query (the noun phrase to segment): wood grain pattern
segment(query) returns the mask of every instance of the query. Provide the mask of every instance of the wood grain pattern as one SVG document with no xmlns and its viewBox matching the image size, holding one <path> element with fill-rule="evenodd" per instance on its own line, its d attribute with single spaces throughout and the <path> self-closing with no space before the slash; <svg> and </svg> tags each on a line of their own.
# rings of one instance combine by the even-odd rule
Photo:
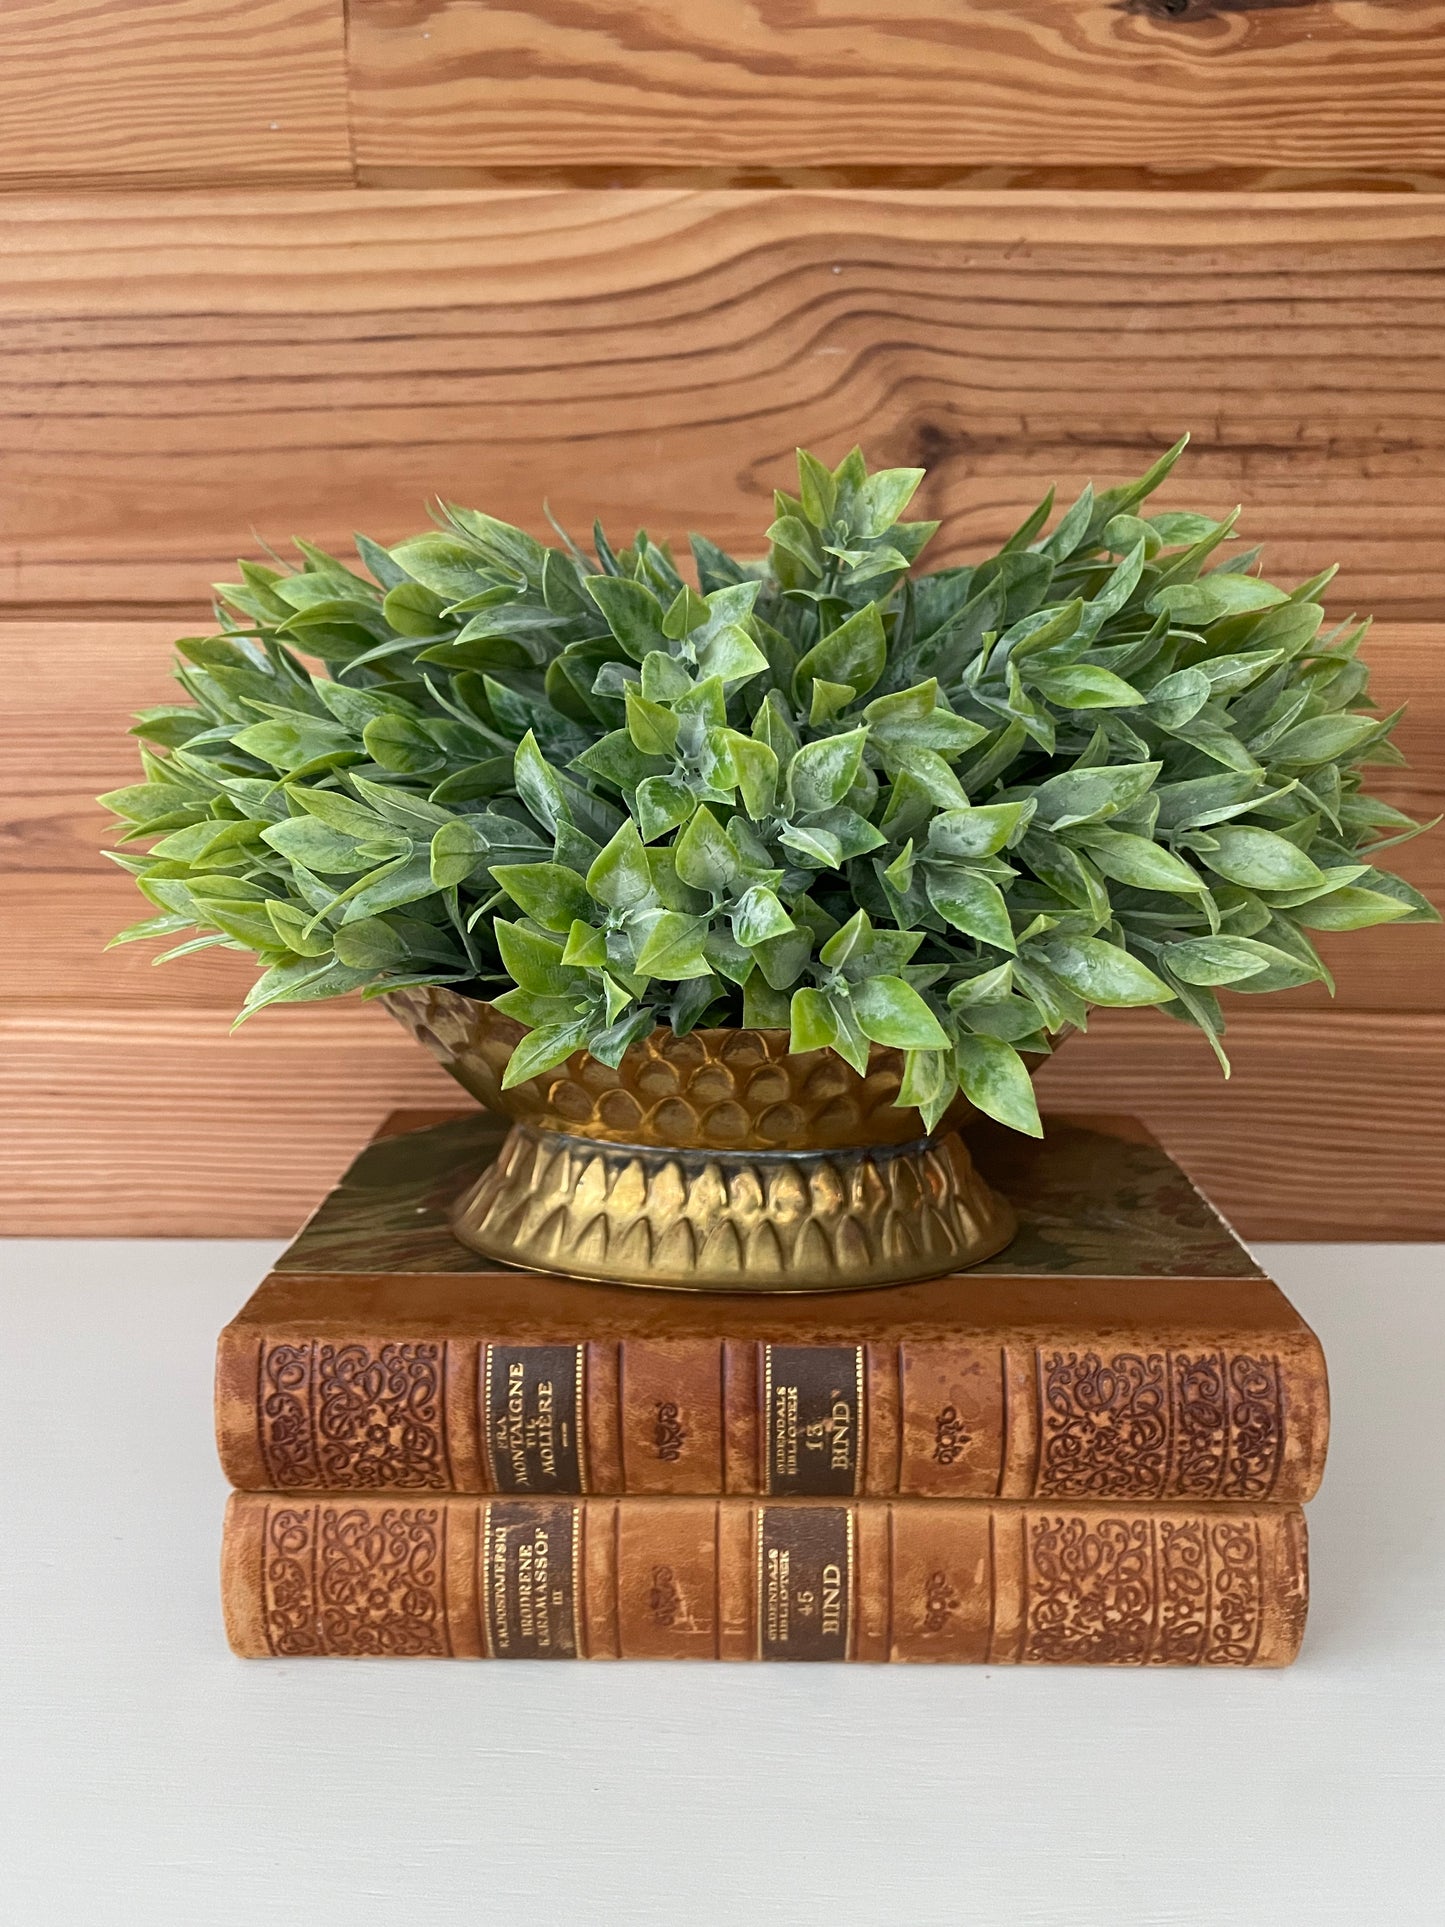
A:
<svg viewBox="0 0 1445 1927">
<path fill-rule="evenodd" d="M 813 193 L 553 192 L 321 194 L 0 198 L 0 607 L 45 612 L 203 613 L 204 591 L 261 532 L 341 542 L 356 525 L 387 539 L 419 525 L 430 493 L 477 501 L 540 531 L 544 496 L 565 521 L 677 533 L 699 524 L 724 541 L 757 543 L 796 441 L 836 452 L 860 437 L 875 460 L 924 461 L 931 469 L 925 512 L 944 517 L 939 562 L 1003 536 L 1051 478 L 1065 488 L 1134 473 L 1185 425 L 1196 447 L 1166 499 L 1220 509 L 1247 500 L 1247 526 L 1280 571 L 1302 574 L 1341 558 L 1353 600 L 1392 617 L 1438 617 L 1445 518 L 1445 428 L 1440 291 L 1445 258 L 1445 197 Z"/>
<path fill-rule="evenodd" d="M 168 1009 L 122 1011 L 41 1003 L 0 1005 L 0 1164 L 7 1172 L 0 1227 L 5 1235 L 288 1236 L 380 1119 L 393 1107 L 456 1108 L 456 1088 L 381 1010 L 356 1003 L 269 1013 L 230 1037 L 224 1012 Z M 1045 1071 L 1040 1091 L 1055 1108 L 1133 1112 L 1142 1116 L 1242 1231 L 1257 1238 L 1439 1238 L 1445 1224 L 1445 1016 L 1245 1012 L 1233 1027 L 1234 1078 L 1223 1082 L 1202 1040 L 1152 1012 L 1103 1018 Z"/>
<path fill-rule="evenodd" d="M 199 183 L 347 183 L 353 178 L 348 125 L 344 11 L 338 0 L 7 0 L 0 12 L 0 187 L 189 185 Z"/>
<path fill-rule="evenodd" d="M 1231 1080 L 1220 1080 L 1204 1042 L 1160 1013 L 1123 1013 L 1097 1021 L 1086 1038 L 1072 1041 L 1040 1075 L 1040 1101 L 1062 1111 L 1098 1101 L 1143 1118 L 1245 1236 L 1304 1240 L 1441 1238 L 1445 1227 L 1445 1015 L 1240 1011 L 1238 999 L 1230 1016 Z"/>
<path fill-rule="evenodd" d="M 1445 77 L 1445 8 L 1428 0 L 1389 5 L 1167 0 L 829 0 L 803 7 L 787 0 L 367 0 L 354 0 L 350 10 L 351 83 L 358 163 L 397 181 L 406 169 L 597 169 L 656 168 L 758 170 L 960 167 L 1018 170 L 1036 184 L 1134 185 L 1205 167 L 1344 179 L 1434 177 L 1445 171 L 1445 125 L 1438 108 Z"/>
</svg>

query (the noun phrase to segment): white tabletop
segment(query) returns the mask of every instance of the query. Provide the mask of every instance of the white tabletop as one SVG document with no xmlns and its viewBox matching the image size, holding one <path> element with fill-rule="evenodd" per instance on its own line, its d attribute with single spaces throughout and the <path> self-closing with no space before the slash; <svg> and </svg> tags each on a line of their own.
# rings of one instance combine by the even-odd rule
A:
<svg viewBox="0 0 1445 1927">
<path fill-rule="evenodd" d="M 1334 1434 L 1328 1479 L 1311 1512 L 1313 1609 L 1302 1659 L 1283 1674 L 884 1668 L 238 1662 L 227 1653 L 218 1618 L 216 1556 L 223 1491 L 209 1436 L 213 1336 L 264 1269 L 272 1247 L 238 1243 L 0 1243 L 0 1329 L 9 1366 L 0 1411 L 8 1471 L 0 1506 L 0 1919 L 17 1927 L 502 1927 L 719 1927 L 817 1923 L 832 1927 L 1185 1927 L 1441 1927 L 1445 1908 L 1445 1247 L 1270 1247 L 1262 1255 L 1321 1334 L 1332 1363 Z"/>
</svg>

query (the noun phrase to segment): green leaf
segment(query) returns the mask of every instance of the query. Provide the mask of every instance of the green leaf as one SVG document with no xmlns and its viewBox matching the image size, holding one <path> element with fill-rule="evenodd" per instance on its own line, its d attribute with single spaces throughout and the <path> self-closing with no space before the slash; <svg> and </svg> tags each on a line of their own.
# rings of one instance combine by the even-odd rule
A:
<svg viewBox="0 0 1445 1927">
<path fill-rule="evenodd" d="M 775 990 L 788 990 L 794 985 L 808 962 L 811 948 L 810 936 L 806 930 L 797 929 L 791 933 L 756 944 L 753 951 L 766 982 Z"/>
<path fill-rule="evenodd" d="M 603 575 L 586 577 L 584 587 L 598 607 L 614 637 L 634 660 L 640 663 L 651 650 L 667 650 L 668 638 L 665 633 L 663 610 L 656 596 L 642 584 L 627 578 Z"/>
<path fill-rule="evenodd" d="M 851 1000 L 843 995 L 829 994 L 829 1005 L 835 1028 L 832 1049 L 862 1077 L 867 1075 L 871 1047 L 867 1036 L 861 1028 Z"/>
<path fill-rule="evenodd" d="M 958 778 L 941 755 L 926 748 L 902 748 L 890 741 L 883 750 L 883 760 L 890 773 L 907 774 L 935 806 L 946 811 L 968 807 L 969 799 Z"/>
<path fill-rule="evenodd" d="M 672 711 L 644 697 L 631 683 L 625 688 L 626 724 L 628 734 L 635 747 L 645 755 L 671 757 L 676 747 L 679 729 L 679 718 Z"/>
<path fill-rule="evenodd" d="M 352 895 L 346 906 L 343 922 L 350 923 L 416 902 L 435 893 L 436 886 L 431 875 L 429 851 L 389 865 L 363 881 L 363 886 Z"/>
<path fill-rule="evenodd" d="M 526 915 L 545 929 L 566 934 L 577 920 L 587 920 L 592 912 L 592 904 L 582 877 L 561 864 L 541 862 L 525 864 L 501 864 L 493 867 L 491 873 L 496 882 Z"/>
<path fill-rule="evenodd" d="M 459 819 L 441 827 L 435 832 L 430 845 L 430 871 L 433 883 L 440 889 L 454 888 L 466 880 L 480 867 L 489 847 L 467 820 Z"/>
<path fill-rule="evenodd" d="M 953 926 L 978 940 L 1009 952 L 1017 948 L 1005 899 L 997 886 L 985 875 L 952 865 L 931 864 L 926 869 L 926 887 L 929 900 L 937 911 Z"/>
<path fill-rule="evenodd" d="M 866 979 L 854 988 L 851 1002 L 859 1026 L 867 1038 L 884 1046 L 902 1049 L 944 1049 L 950 1041 L 937 1019 L 917 991 L 899 977 L 886 975 Z"/>
<path fill-rule="evenodd" d="M 520 1040 L 514 1049 L 501 1080 L 503 1090 L 510 1089 L 563 1063 L 578 1050 L 585 1048 L 590 1026 L 588 1020 L 579 1020 L 572 1023 L 546 1026 L 532 1030 Z"/>
<path fill-rule="evenodd" d="M 1247 575 L 1215 572 L 1195 582 L 1174 584 L 1157 590 L 1145 604 L 1149 613 L 1167 612 L 1174 623 L 1191 628 L 1204 627 L 1224 617 L 1268 608 L 1287 601 L 1285 592 L 1266 582 Z"/>
<path fill-rule="evenodd" d="M 1348 761 L 1380 734 L 1380 718 L 1363 715 L 1340 714 L 1317 717 L 1298 723 L 1274 742 L 1269 751 L 1271 764 L 1292 764 L 1311 766 L 1334 761 Z"/>
<path fill-rule="evenodd" d="M 860 909 L 825 941 L 819 952 L 819 961 L 830 968 L 837 968 L 848 962 L 866 958 L 872 953 L 874 932 L 867 910 Z"/>
<path fill-rule="evenodd" d="M 636 824 L 630 820 L 621 826 L 593 863 L 586 877 L 586 888 L 594 899 L 617 912 L 639 907 L 653 895 L 653 882 L 647 854 Z"/>
<path fill-rule="evenodd" d="M 1147 699 L 1150 719 L 1166 730 L 1178 729 L 1190 722 L 1210 699 L 1212 692 L 1211 680 L 1199 666 L 1176 671 L 1164 677 L 1150 689 Z"/>
<path fill-rule="evenodd" d="M 727 624 L 697 648 L 697 662 L 701 676 L 736 683 L 745 680 L 768 668 L 768 659 L 739 624 Z"/>
<path fill-rule="evenodd" d="M 794 809 L 806 813 L 825 811 L 842 803 L 857 779 L 868 729 L 860 728 L 846 733 L 823 738 L 805 745 L 794 756 L 787 773 L 789 791 Z"/>
<path fill-rule="evenodd" d="M 782 579 L 778 566 L 778 552 L 789 558 L 814 578 L 821 576 L 823 569 L 822 554 L 815 530 L 802 518 L 794 515 L 781 515 L 768 527 L 767 536 L 773 550 L 773 573 Z M 787 580 L 796 580 L 795 571 Z"/>
<path fill-rule="evenodd" d="M 404 938 L 382 918 L 371 918 L 344 926 L 335 933 L 335 954 L 342 963 L 352 967 L 370 970 L 388 969 L 414 961 L 413 954 Z"/>
<path fill-rule="evenodd" d="M 815 528 L 821 529 L 831 521 L 837 500 L 837 486 L 830 470 L 815 457 L 799 448 L 796 453 L 799 476 L 801 505 L 808 520 Z"/>
<path fill-rule="evenodd" d="M 312 919 L 292 903 L 271 899 L 265 903 L 266 913 L 280 942 L 303 957 L 314 958 L 330 955 L 333 947 L 333 933 L 325 928 L 312 930 Z"/>
<path fill-rule="evenodd" d="M 1316 897 L 1292 910 L 1293 919 L 1310 930 L 1355 930 L 1401 919 L 1409 915 L 1411 907 L 1407 902 L 1379 891 L 1348 885 Z"/>
<path fill-rule="evenodd" d="M 637 954 L 636 967 L 639 974 L 675 981 L 709 976 L 711 972 L 702 947 L 707 931 L 707 919 L 673 911 L 661 911 Z"/>
<path fill-rule="evenodd" d="M 859 522 L 855 532 L 866 540 L 881 537 L 899 520 L 925 476 L 923 468 L 898 468 L 877 471 L 867 477 L 858 492 Z"/>
<path fill-rule="evenodd" d="M 1095 665 L 1079 663 L 1035 671 L 1030 680 L 1051 703 L 1067 709 L 1117 708 L 1140 705 L 1146 700 L 1137 690 L 1111 671 Z"/>
<path fill-rule="evenodd" d="M 518 793 L 535 819 L 554 835 L 560 822 L 568 819 L 570 815 L 561 786 L 555 773 L 542 755 L 533 732 L 529 730 L 518 745 L 514 758 L 514 781 Z"/>
<path fill-rule="evenodd" d="M 963 1033 L 956 1042 L 955 1055 L 960 1085 L 970 1102 L 981 1112 L 1026 1135 L 1040 1138 L 1044 1135 L 1027 1069 L 1017 1051 L 1007 1042 L 985 1035 Z"/>
<path fill-rule="evenodd" d="M 887 840 L 861 813 L 846 806 L 817 814 L 811 819 L 807 833 L 815 838 L 825 835 L 838 844 L 839 861 L 846 862 L 852 858 L 882 847 Z"/>
<path fill-rule="evenodd" d="M 835 683 L 818 678 L 811 683 L 808 721 L 814 727 L 820 727 L 829 722 L 852 704 L 856 693 L 851 685 Z"/>
<path fill-rule="evenodd" d="M 790 1021 L 790 999 L 785 991 L 777 990 L 768 984 L 759 972 L 754 971 L 747 979 L 743 987 L 743 1023 L 748 1028 L 781 1029 L 788 1028 Z"/>
<path fill-rule="evenodd" d="M 382 603 L 382 613 L 390 627 L 403 637 L 434 637 L 447 629 L 442 617 L 450 599 L 416 581 L 402 581 L 389 590 Z"/>
<path fill-rule="evenodd" d="M 334 961 L 298 958 L 270 968 L 252 985 L 244 1000 L 236 1025 L 272 1003 L 317 1001 L 358 989 L 371 979 L 371 971 L 353 969 Z"/>
<path fill-rule="evenodd" d="M 731 921 L 733 933 L 738 943 L 750 949 L 755 945 L 794 930 L 796 925 L 773 890 L 765 886 L 755 885 L 744 892 L 733 908 Z"/>
<path fill-rule="evenodd" d="M 393 825 L 413 836 L 422 835 L 430 837 L 438 827 L 454 820 L 454 814 L 398 786 L 379 784 L 352 771 L 348 775 L 348 780 L 362 800 Z"/>
<path fill-rule="evenodd" d="M 410 852 L 410 841 L 379 825 L 381 848 L 364 848 L 355 838 L 330 827 L 324 822 L 310 816 L 292 818 L 270 826 L 262 832 L 262 840 L 285 857 L 323 874 L 354 874 L 373 869 L 378 861 Z"/>
<path fill-rule="evenodd" d="M 391 560 L 413 579 L 443 598 L 450 604 L 494 585 L 484 570 L 482 557 L 469 545 L 439 532 L 425 534 L 399 544 L 390 551 Z"/>
<path fill-rule="evenodd" d="M 949 1051 L 944 1050 L 913 1050 L 906 1053 L 904 1071 L 896 1101 L 899 1106 L 917 1108 L 922 1113 L 925 1129 L 931 1132 L 947 1109 L 957 1089 Z"/>
<path fill-rule="evenodd" d="M 798 702 L 806 702 L 809 685 L 816 678 L 850 687 L 860 697 L 879 681 L 887 661 L 887 643 L 879 606 L 870 602 L 852 615 L 804 655 L 795 669 L 793 685 Z"/>
<path fill-rule="evenodd" d="M 1210 987 L 1235 984 L 1278 964 L 1297 965 L 1297 960 L 1272 946 L 1250 939 L 1231 936 L 1212 936 L 1188 939 L 1166 945 L 1161 952 L 1161 961 L 1172 975 L 1191 985 Z"/>
<path fill-rule="evenodd" d="M 709 620 L 710 612 L 707 602 L 685 583 L 668 609 L 663 620 L 664 635 L 671 640 L 680 640 Z M 661 652 L 653 652 L 652 661 Z"/>
<path fill-rule="evenodd" d="M 729 730 L 728 744 L 739 791 L 748 816 L 759 822 L 771 813 L 775 805 L 779 779 L 779 759 L 769 745 Z"/>
<path fill-rule="evenodd" d="M 948 858 L 986 858 L 1003 850 L 1034 814 L 1034 802 L 1028 801 L 942 811 L 929 822 L 929 853 Z"/>
<path fill-rule="evenodd" d="M 593 1057 L 615 1069 L 632 1044 L 647 1036 L 656 1028 L 657 1018 L 650 1008 L 640 1008 L 618 1019 L 599 1032 L 590 1037 L 588 1048 Z"/>
<path fill-rule="evenodd" d="M 690 787 L 684 781 L 664 776 L 648 776 L 637 785 L 635 801 L 638 826 L 644 841 L 651 842 L 687 820 L 695 809 L 696 799 Z"/>
<path fill-rule="evenodd" d="M 604 970 L 609 963 L 607 931 L 593 927 L 585 921 L 577 920 L 571 925 L 561 962 L 566 966 L 589 970 Z"/>
<path fill-rule="evenodd" d="M 194 927 L 194 919 L 189 915 L 174 913 L 167 913 L 144 919 L 128 927 L 109 939 L 105 947 L 110 949 L 135 941 L 143 941 L 175 934 L 181 930 Z"/>
<path fill-rule="evenodd" d="M 1055 829 L 1104 820 L 1139 800 L 1152 786 L 1162 765 L 1153 761 L 1108 767 L 1067 770 L 1043 781 L 1035 793 L 1039 825 Z"/>
<path fill-rule="evenodd" d="M 235 732 L 231 741 L 247 754 L 282 771 L 293 771 L 329 758 L 348 757 L 358 760 L 355 736 L 341 725 L 310 718 L 294 721 L 276 719 L 260 722 Z"/>
<path fill-rule="evenodd" d="M 678 875 L 693 888 L 718 894 L 727 891 L 738 874 L 740 862 L 739 853 L 731 838 L 706 806 L 699 806 L 676 840 L 674 858 Z"/>
<path fill-rule="evenodd" d="M 1207 886 L 1187 861 L 1146 837 L 1093 825 L 1070 833 L 1072 838 L 1083 848 L 1106 877 L 1138 889 L 1189 895 L 1203 894 Z"/>
<path fill-rule="evenodd" d="M 541 995 L 554 996 L 576 995 L 586 989 L 587 979 L 581 970 L 564 965 L 564 946 L 553 939 L 519 924 L 496 918 L 493 928 L 503 966 L 518 988 Z"/>
<path fill-rule="evenodd" d="M 625 792 L 639 788 L 649 777 L 666 777 L 671 760 L 642 754 L 626 730 L 617 730 L 606 734 L 575 759 L 574 766 L 602 777 Z M 562 795 L 559 787 L 558 798 L 560 803 Z"/>
<path fill-rule="evenodd" d="M 1287 890 L 1306 888 L 1321 881 L 1320 869 L 1307 855 L 1284 837 L 1257 827 L 1228 824 L 1215 827 L 1208 834 L 1215 847 L 1199 850 L 1201 862 L 1229 881 L 1250 889 Z"/>
<path fill-rule="evenodd" d="M 1168 1002 L 1174 994 L 1168 985 L 1122 947 L 1095 937 L 1074 937 L 1053 933 L 1036 940 L 1030 950 L 1087 1002 L 1104 1007 L 1145 1006 Z"/>
<path fill-rule="evenodd" d="M 794 1055 L 831 1047 L 837 1039 L 838 1028 L 829 999 L 820 991 L 810 988 L 800 988 L 793 993 L 789 1010 L 790 1034 L 789 1049 Z"/>
</svg>

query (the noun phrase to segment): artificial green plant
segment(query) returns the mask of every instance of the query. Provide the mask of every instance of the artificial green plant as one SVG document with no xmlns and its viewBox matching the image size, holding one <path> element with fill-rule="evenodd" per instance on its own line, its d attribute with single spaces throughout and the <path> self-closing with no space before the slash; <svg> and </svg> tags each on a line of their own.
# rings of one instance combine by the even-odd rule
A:
<svg viewBox="0 0 1445 1927">
<path fill-rule="evenodd" d="M 158 912 L 115 940 L 189 935 L 168 957 L 218 945 L 254 951 L 263 968 L 241 1014 L 273 1004 L 439 983 L 492 1002 L 527 1028 L 507 1072 L 516 1083 L 584 1049 L 610 1065 L 656 1025 L 787 1027 L 797 1052 L 829 1047 L 862 1073 L 873 1042 L 907 1052 L 901 1097 L 934 1125 L 960 1087 L 980 1109 L 1026 1132 L 1040 1129 L 1024 1060 L 1101 1007 L 1156 1005 L 1204 1032 L 1223 1064 L 1221 988 L 1257 993 L 1329 978 L 1310 933 L 1437 916 L 1424 897 L 1373 859 L 1420 826 L 1363 791 L 1363 765 L 1400 761 L 1356 653 L 1367 624 L 1321 629 L 1327 573 L 1288 591 L 1253 573 L 1257 552 L 1229 553 L 1236 518 L 1144 510 L 1179 447 L 1135 483 L 1078 499 L 1048 532 L 1053 492 L 996 553 L 975 565 L 914 572 L 936 523 L 903 519 L 923 470 L 868 471 L 856 449 L 834 469 L 801 452 L 797 494 L 779 493 L 765 561 L 742 562 L 694 536 L 695 583 L 646 532 L 615 551 L 598 525 L 591 556 L 562 533 L 552 547 L 486 514 L 443 505 L 436 529 L 388 547 L 357 536 L 361 573 L 302 541 L 296 567 L 241 563 L 241 582 L 218 587 L 220 633 L 180 642 L 183 702 L 138 717 L 145 781 L 102 798 L 149 854 L 114 853 Z"/>
</svg>

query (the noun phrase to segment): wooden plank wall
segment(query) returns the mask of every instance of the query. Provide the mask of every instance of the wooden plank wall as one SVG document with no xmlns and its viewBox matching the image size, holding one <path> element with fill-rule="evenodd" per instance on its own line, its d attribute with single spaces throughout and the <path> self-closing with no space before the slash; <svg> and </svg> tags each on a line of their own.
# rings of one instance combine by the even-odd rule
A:
<svg viewBox="0 0 1445 1927">
<path fill-rule="evenodd" d="M 281 1010 L 228 1037 L 246 962 L 212 954 L 155 971 L 140 951 L 101 952 L 106 933 L 133 915 L 131 886 L 95 856 L 104 818 L 89 799 L 132 772 L 127 712 L 165 695 L 171 639 L 205 620 L 209 586 L 262 536 L 400 536 L 438 491 L 543 529 L 542 498 L 564 519 L 755 542 L 795 442 L 926 464 L 942 560 L 1000 536 L 1045 486 L 1133 473 L 1186 426 L 1196 443 L 1167 500 L 1220 510 L 1239 500 L 1281 574 L 1344 563 L 1335 605 L 1380 615 L 1369 649 L 1383 701 L 1414 700 L 1399 740 L 1412 761 L 1380 787 L 1423 815 L 1445 810 L 1445 274 L 1445 5 L 1081 0 L 496 0 L 14 0 L 0 15 L 0 930 L 0 1232 L 283 1234 L 388 1108 L 446 1106 L 453 1087 L 375 1007 Z M 1234 1000 L 1234 1080 L 1224 1085 L 1201 1041 L 1155 1014 L 1103 1020 L 1044 1074 L 1054 1103 L 1140 1111 L 1256 1236 L 1445 1236 L 1445 932 L 1376 930 L 1332 945 L 1341 993 Z M 1445 831 L 1402 852 L 1404 872 L 1445 899 Z"/>
</svg>

